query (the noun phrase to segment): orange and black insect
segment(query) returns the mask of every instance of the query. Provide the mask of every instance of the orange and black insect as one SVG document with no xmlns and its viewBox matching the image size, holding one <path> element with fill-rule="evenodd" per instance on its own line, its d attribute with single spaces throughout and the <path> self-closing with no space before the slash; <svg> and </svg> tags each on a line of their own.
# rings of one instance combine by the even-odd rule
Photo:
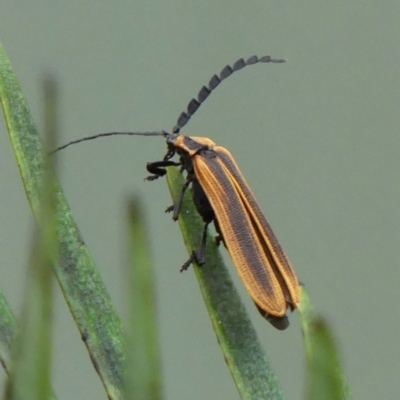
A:
<svg viewBox="0 0 400 400">
<path fill-rule="evenodd" d="M 179 166 L 187 175 L 186 182 L 176 202 L 166 210 L 173 212 L 173 219 L 177 221 L 180 211 L 183 197 L 186 190 L 191 184 L 194 203 L 205 224 L 199 249 L 193 251 L 188 261 L 183 265 L 181 270 L 185 270 L 194 262 L 199 265 L 205 264 L 205 249 L 208 225 L 213 221 L 218 234 L 217 243 L 222 241 L 230 255 L 246 288 L 262 316 L 278 329 L 286 329 L 289 324 L 286 314 L 288 307 L 292 310 L 298 307 L 300 302 L 299 282 L 292 267 L 233 157 L 228 150 L 215 144 L 212 140 L 202 137 L 191 137 L 179 134 L 180 130 L 189 120 L 208 96 L 220 83 L 234 72 L 247 66 L 261 62 L 268 63 L 281 63 L 285 60 L 253 56 L 246 60 L 240 59 L 231 66 L 227 65 L 218 76 L 214 75 L 207 86 L 203 86 L 196 99 L 191 100 L 186 111 L 181 114 L 171 134 L 165 131 L 143 132 L 113 132 L 100 134 L 83 138 L 59 147 L 56 151 L 63 149 L 72 144 L 105 136 L 122 135 L 164 136 L 169 150 L 161 161 L 147 163 L 147 171 L 152 174 L 145 179 L 152 181 L 166 174 L 166 167 Z M 179 157 L 178 161 L 171 160 L 175 155 Z"/>
</svg>

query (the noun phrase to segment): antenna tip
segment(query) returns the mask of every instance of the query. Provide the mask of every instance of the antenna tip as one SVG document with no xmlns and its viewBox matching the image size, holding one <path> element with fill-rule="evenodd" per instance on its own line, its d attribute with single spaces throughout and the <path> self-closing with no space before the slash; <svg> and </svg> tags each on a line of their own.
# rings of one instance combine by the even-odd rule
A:
<svg viewBox="0 0 400 400">
<path fill-rule="evenodd" d="M 266 62 L 279 63 L 284 63 L 288 60 L 284 59 L 275 59 L 270 56 L 267 55 L 262 57 L 259 60 L 259 62 L 263 62 L 268 63 Z"/>
</svg>

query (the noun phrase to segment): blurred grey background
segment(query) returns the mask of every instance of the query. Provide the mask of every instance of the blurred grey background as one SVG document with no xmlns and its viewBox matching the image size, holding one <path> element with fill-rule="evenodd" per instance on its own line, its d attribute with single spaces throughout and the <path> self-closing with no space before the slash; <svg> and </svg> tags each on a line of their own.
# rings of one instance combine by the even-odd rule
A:
<svg viewBox="0 0 400 400">
<path fill-rule="evenodd" d="M 209 137 L 232 151 L 316 306 L 333 327 L 355 399 L 394 399 L 399 397 L 400 315 L 399 293 L 400 273 L 399 149 L 400 101 L 399 2 L 363 0 L 326 2 L 314 1 L 182 1 L 98 1 L 2 0 L 0 8 L 0 38 L 12 62 L 39 128 L 42 124 L 42 100 L 40 80 L 46 70 L 56 73 L 61 86 L 61 117 L 62 143 L 86 135 L 115 130 L 171 129 L 181 111 L 211 76 L 240 57 L 268 54 L 289 59 L 285 65 L 256 65 L 231 77 L 204 104 L 183 132 L 192 135 Z M 220 352 L 192 270 L 180 275 L 179 268 L 187 256 L 177 224 L 163 210 L 171 203 L 165 182 L 144 183 L 146 161 L 160 160 L 166 150 L 163 139 L 120 137 L 78 145 L 60 154 L 60 179 L 88 247 L 122 316 L 126 317 L 124 275 L 126 222 L 125 201 L 130 192 L 140 194 L 145 202 L 156 273 L 160 335 L 166 399 L 239 399 Z M 33 222 L 3 123 L 0 125 L 0 282 L 16 313 L 20 309 Z M 92 367 L 77 330 L 58 290 L 55 323 L 54 384 L 60 399 L 106 399 L 103 389 Z M 279 333 L 260 318 L 239 281 L 226 252 L 222 250 L 288 399 L 303 399 L 305 378 L 304 351 L 297 312 L 291 316 L 291 328 Z"/>
</svg>

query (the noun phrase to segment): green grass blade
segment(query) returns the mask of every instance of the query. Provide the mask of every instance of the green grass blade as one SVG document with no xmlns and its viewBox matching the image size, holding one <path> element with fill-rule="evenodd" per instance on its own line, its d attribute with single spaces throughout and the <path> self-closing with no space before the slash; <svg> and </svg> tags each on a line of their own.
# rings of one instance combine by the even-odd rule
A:
<svg viewBox="0 0 400 400">
<path fill-rule="evenodd" d="M 126 381 L 126 400 L 162 400 L 161 367 L 157 330 L 156 297 L 153 282 L 153 271 L 149 253 L 149 248 L 143 215 L 143 210 L 136 198 L 129 203 L 130 238 L 129 243 L 129 292 L 130 302 L 129 306 L 130 318 L 128 333 L 128 357 Z"/>
<path fill-rule="evenodd" d="M 53 398 L 50 380 L 51 362 L 51 335 L 52 313 L 52 259 L 48 251 L 47 234 L 43 227 L 35 230 L 33 250 L 31 256 L 31 266 L 29 271 L 28 282 L 24 297 L 24 304 L 20 319 L 17 337 L 13 344 L 10 376 L 6 385 L 5 400 L 43 400 Z"/>
<path fill-rule="evenodd" d="M 279 400 L 284 398 L 282 391 L 275 375 L 258 340 L 257 336 L 226 268 L 217 249 L 213 238 L 209 237 L 206 253 L 206 264 L 202 267 L 194 267 L 199 284 L 211 321 L 224 357 L 242 399 L 246 400 L 263 399 L 269 399 Z M 192 250 L 198 248 L 204 224 L 195 209 L 188 190 L 183 202 L 179 220 L 185 243 L 190 254 Z M 175 168 L 168 168 L 168 182 L 173 200 L 178 197 L 184 182 L 183 177 Z"/>
<path fill-rule="evenodd" d="M 122 399 L 122 365 L 124 358 L 124 350 L 123 346 L 124 336 L 121 322 L 98 272 L 89 254 L 78 229 L 72 217 L 71 212 L 58 184 L 55 184 L 56 200 L 57 235 L 59 244 L 61 262 L 53 267 L 71 312 L 87 348 L 91 359 L 101 379 L 110 399 Z M 0 98 L 10 138 L 28 200 L 36 221 L 39 217 L 40 189 L 43 176 L 45 155 L 43 151 L 43 147 L 31 116 L 25 99 L 3 48 L 0 45 Z"/>
<path fill-rule="evenodd" d="M 33 237 L 33 247 L 30 259 L 31 263 L 28 273 L 27 287 L 24 292 L 23 308 L 18 329 L 18 338 L 14 345 L 12 355 L 12 365 L 10 377 L 6 387 L 6 399 L 25 400 L 43 400 L 52 398 L 51 379 L 53 300 L 53 275 L 52 266 L 58 259 L 55 218 L 55 201 L 53 187 L 55 176 L 53 166 L 47 163 L 43 188 L 40 203 L 40 216 Z M 55 81 L 49 79 L 44 82 L 45 106 L 46 136 L 51 144 L 55 144 L 55 136 L 57 132 L 57 101 Z"/>
<path fill-rule="evenodd" d="M 16 319 L 6 298 L 3 292 L 0 291 L 0 362 L 7 374 L 9 372 L 10 352 L 11 347 L 12 343 L 16 336 L 17 327 L 17 323 Z"/>
<path fill-rule="evenodd" d="M 320 317 L 315 316 L 310 299 L 304 288 L 302 288 L 302 301 L 299 309 L 306 350 L 307 366 L 307 375 L 306 400 L 351 400 L 352 398 L 350 390 L 340 362 L 338 350 L 331 330 L 326 322 Z"/>
</svg>

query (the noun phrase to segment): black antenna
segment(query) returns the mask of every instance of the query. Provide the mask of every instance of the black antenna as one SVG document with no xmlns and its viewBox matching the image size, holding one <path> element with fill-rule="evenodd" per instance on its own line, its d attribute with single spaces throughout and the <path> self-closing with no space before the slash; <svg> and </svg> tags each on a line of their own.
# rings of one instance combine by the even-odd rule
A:
<svg viewBox="0 0 400 400">
<path fill-rule="evenodd" d="M 247 66 L 259 63 L 283 63 L 287 61 L 284 59 L 274 59 L 267 55 L 260 58 L 255 55 L 245 60 L 242 58 L 238 59 L 233 65 L 234 66 L 227 65 L 223 68 L 219 76 L 215 75 L 210 79 L 208 86 L 203 86 L 198 94 L 197 99 L 192 98 L 187 107 L 187 111 L 181 113 L 173 130 L 173 134 L 178 134 L 181 128 L 185 126 L 194 114 L 209 95 L 221 82 L 223 80 L 227 78 L 235 72 L 242 69 Z M 51 155 L 72 145 L 86 141 L 109 136 L 121 135 L 158 136 L 169 136 L 168 132 L 163 130 L 161 131 L 129 132 L 114 132 L 102 133 L 91 136 L 84 137 L 67 143 L 57 148 L 49 153 Z"/>
<path fill-rule="evenodd" d="M 226 65 L 222 70 L 219 77 L 215 74 L 209 81 L 208 87 L 204 86 L 201 89 L 198 94 L 197 99 L 193 98 L 188 104 L 186 112 L 182 112 L 177 121 L 177 123 L 173 129 L 173 133 L 179 133 L 180 129 L 186 125 L 190 119 L 213 90 L 225 79 L 235 72 L 247 66 L 259 63 L 283 63 L 287 61 L 283 59 L 274 59 L 269 56 L 264 56 L 260 58 L 254 55 L 245 61 L 242 57 L 234 63 L 233 66 Z"/>
<path fill-rule="evenodd" d="M 165 131 L 147 131 L 143 132 L 114 132 L 102 133 L 94 135 L 81 138 L 67 143 L 63 145 L 58 147 L 54 150 L 49 153 L 49 155 L 51 155 L 70 146 L 71 145 L 98 138 L 111 136 L 118 135 L 126 135 L 130 136 L 134 135 L 145 136 L 166 136 L 169 134 Z"/>
</svg>

